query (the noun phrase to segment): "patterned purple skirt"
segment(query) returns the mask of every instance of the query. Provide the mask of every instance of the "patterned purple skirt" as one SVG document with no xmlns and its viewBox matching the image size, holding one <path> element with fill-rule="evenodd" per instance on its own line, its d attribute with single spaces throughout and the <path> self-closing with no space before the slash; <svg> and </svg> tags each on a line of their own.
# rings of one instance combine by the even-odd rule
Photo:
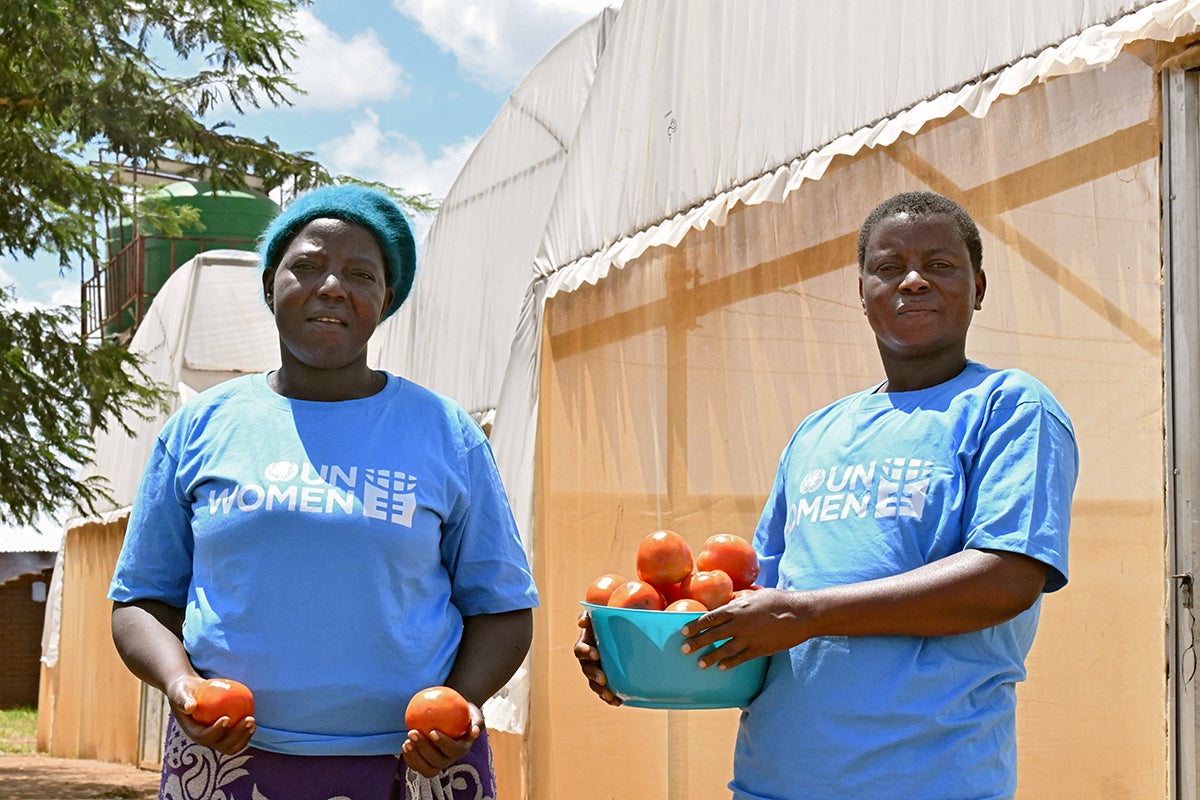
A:
<svg viewBox="0 0 1200 800">
<path fill-rule="evenodd" d="M 192 742 L 178 727 L 172 715 L 167 727 L 159 800 L 496 800 L 494 768 L 485 729 L 467 756 L 430 780 L 408 769 L 398 755 L 366 756 L 302 756 L 279 754 L 251 747 L 231 757 Z"/>
</svg>

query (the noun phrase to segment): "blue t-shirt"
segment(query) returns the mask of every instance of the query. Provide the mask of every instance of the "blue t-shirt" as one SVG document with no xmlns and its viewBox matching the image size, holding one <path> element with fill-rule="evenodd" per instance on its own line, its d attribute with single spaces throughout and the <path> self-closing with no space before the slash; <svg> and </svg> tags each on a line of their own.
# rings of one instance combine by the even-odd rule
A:
<svg viewBox="0 0 1200 800">
<path fill-rule="evenodd" d="M 1046 388 L 1027 374 L 970 363 L 956 378 L 925 390 L 899 393 L 858 392 L 813 414 L 801 424 L 785 451 L 754 540 L 763 566 L 759 583 L 784 589 L 815 589 L 897 575 L 972 547 L 1022 553 L 1049 565 L 1045 592 L 1065 586 L 1070 506 L 1078 469 L 1078 452 L 1069 418 Z M 1024 662 L 1034 638 L 1041 602 L 1006 623 L 971 633 L 939 637 L 819 637 L 771 657 L 764 691 L 742 712 L 731 787 L 737 800 L 830 800 L 834 798 L 903 798 L 907 800 L 980 800 L 1012 797 L 1016 787 L 1015 684 L 1026 676 Z"/>
<path fill-rule="evenodd" d="M 536 607 L 538 593 L 485 434 L 454 402 L 393 375 L 376 396 L 341 402 L 298 401 L 275 394 L 261 374 L 230 380 L 188 401 L 164 426 L 143 475 L 108 596 L 117 602 L 151 598 L 185 610 L 184 645 L 199 674 L 239 679 L 255 693 L 258 728 L 251 744 L 267 750 L 306 755 L 360 755 L 398 753 L 406 735 L 404 709 L 417 690 L 444 683 L 456 656 L 464 617 Z"/>
</svg>

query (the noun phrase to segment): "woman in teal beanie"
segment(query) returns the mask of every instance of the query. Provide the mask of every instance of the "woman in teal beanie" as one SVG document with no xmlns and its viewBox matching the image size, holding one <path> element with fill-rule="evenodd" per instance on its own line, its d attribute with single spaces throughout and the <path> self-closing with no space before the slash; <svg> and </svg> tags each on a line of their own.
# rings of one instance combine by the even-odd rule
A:
<svg viewBox="0 0 1200 800">
<path fill-rule="evenodd" d="M 381 800 L 496 796 L 482 705 L 514 674 L 529 648 L 537 590 L 486 438 L 479 426 L 456 402 L 367 364 L 367 344 L 379 324 L 401 306 L 412 288 L 417 256 L 409 221 L 391 197 L 370 188 L 346 185 L 319 189 L 296 198 L 262 234 L 263 296 L 276 321 L 282 361 L 276 370 L 229 380 L 189 400 L 167 421 L 146 466 L 110 590 L 114 642 L 132 673 L 164 693 L 171 706 L 160 797 Z M 466 699 L 468 730 L 409 731 L 404 717 L 411 698 L 433 686 L 448 686 Z M 196 689 L 209 678 L 233 679 L 250 687 L 256 703 L 252 717 L 199 720 Z"/>
</svg>

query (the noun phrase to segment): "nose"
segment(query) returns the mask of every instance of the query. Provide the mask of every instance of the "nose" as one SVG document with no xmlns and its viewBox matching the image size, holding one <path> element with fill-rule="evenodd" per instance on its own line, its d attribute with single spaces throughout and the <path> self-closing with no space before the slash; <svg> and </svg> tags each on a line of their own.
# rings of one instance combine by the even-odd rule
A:
<svg viewBox="0 0 1200 800">
<path fill-rule="evenodd" d="M 905 292 L 922 292 L 929 290 L 929 285 L 920 270 L 915 268 L 909 268 L 899 285 L 899 290 Z"/>
<path fill-rule="evenodd" d="M 335 271 L 331 270 L 323 275 L 317 291 L 320 296 L 327 297 L 345 297 L 345 291 L 340 277 Z"/>
</svg>

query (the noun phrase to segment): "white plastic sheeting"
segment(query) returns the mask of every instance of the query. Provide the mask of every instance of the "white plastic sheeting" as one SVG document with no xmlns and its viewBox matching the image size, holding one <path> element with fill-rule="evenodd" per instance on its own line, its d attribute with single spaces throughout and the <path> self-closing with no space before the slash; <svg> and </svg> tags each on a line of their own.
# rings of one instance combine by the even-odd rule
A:
<svg viewBox="0 0 1200 800">
<path fill-rule="evenodd" d="M 546 55 L 513 92 L 462 169 L 444 201 L 424 243 L 414 292 L 403 308 L 379 330 L 378 360 L 424 386 L 453 397 L 482 421 L 491 421 L 524 295 L 533 276 L 531 270 L 562 173 L 604 49 L 608 30 L 617 13 L 609 8 L 567 36 Z"/>
</svg>

